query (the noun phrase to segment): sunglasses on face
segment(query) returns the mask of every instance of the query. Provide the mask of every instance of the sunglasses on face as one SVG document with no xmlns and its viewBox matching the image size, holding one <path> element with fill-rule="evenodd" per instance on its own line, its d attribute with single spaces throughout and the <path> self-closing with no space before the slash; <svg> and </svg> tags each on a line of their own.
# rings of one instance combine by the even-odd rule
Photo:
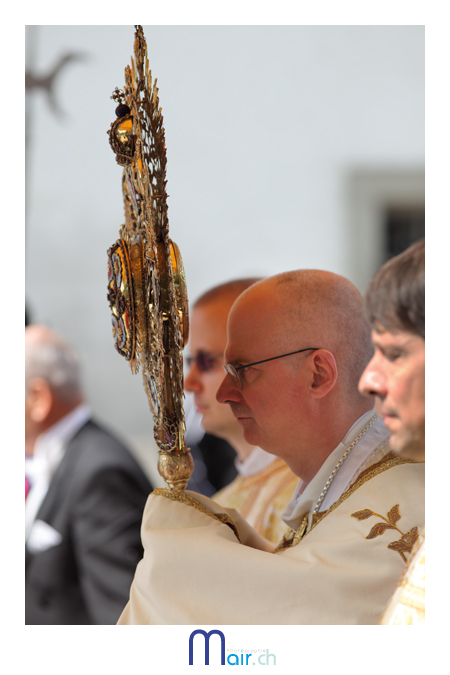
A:
<svg viewBox="0 0 450 675">
<path fill-rule="evenodd" d="M 186 363 L 189 369 L 194 362 L 200 372 L 206 372 L 210 371 L 214 369 L 219 359 L 223 359 L 223 353 L 214 355 L 200 349 L 195 356 L 192 355 L 188 355 L 184 357 Z"/>
</svg>

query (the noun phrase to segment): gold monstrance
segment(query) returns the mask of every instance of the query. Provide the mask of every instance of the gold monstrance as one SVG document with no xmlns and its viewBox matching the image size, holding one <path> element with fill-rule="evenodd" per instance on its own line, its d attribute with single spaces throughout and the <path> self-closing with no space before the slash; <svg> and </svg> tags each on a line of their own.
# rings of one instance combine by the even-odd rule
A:
<svg viewBox="0 0 450 675">
<path fill-rule="evenodd" d="M 185 442 L 185 426 L 183 404 L 183 368 L 182 351 L 188 340 L 188 303 L 185 276 L 179 249 L 169 236 L 166 178 L 166 152 L 162 113 L 159 106 L 158 89 L 149 69 L 146 44 L 141 26 L 135 26 L 134 58 L 125 70 L 125 85 L 123 91 L 116 88 L 111 98 L 117 102 L 116 119 L 107 133 L 118 164 L 124 167 L 122 182 L 125 214 L 125 223 L 120 227 L 118 240 L 108 251 L 108 299 L 112 313 L 112 324 L 116 350 L 129 361 L 133 373 L 142 369 L 144 385 L 154 419 L 154 436 L 159 449 L 158 471 L 171 489 L 185 490 L 193 468 L 193 460 Z"/>
</svg>

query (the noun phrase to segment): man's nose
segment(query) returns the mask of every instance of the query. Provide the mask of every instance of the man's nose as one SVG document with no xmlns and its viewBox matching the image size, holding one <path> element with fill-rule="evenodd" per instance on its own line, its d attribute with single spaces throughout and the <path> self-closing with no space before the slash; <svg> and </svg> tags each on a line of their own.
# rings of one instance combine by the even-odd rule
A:
<svg viewBox="0 0 450 675">
<path fill-rule="evenodd" d="M 366 396 L 376 396 L 383 397 L 385 394 L 385 380 L 379 369 L 377 368 L 373 358 L 369 363 L 361 376 L 358 387 L 360 393 Z"/>
<path fill-rule="evenodd" d="M 216 398 L 219 403 L 228 403 L 229 401 L 238 402 L 241 398 L 240 389 L 238 388 L 230 374 L 226 373 L 224 378 L 216 393 Z"/>
<path fill-rule="evenodd" d="M 193 393 L 198 392 L 202 389 L 202 384 L 200 375 L 197 367 L 194 362 L 191 366 L 184 380 L 184 388 L 185 390 Z"/>
</svg>

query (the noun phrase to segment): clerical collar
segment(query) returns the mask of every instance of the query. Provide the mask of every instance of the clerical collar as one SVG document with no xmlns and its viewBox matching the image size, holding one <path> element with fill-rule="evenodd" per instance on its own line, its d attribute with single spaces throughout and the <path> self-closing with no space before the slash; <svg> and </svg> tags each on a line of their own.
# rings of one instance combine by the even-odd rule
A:
<svg viewBox="0 0 450 675">
<path fill-rule="evenodd" d="M 301 487 L 301 480 L 282 517 L 283 519 L 293 529 L 297 528 L 304 515 L 313 509 L 330 475 L 340 458 L 347 448 L 370 421 L 376 411 L 371 410 L 359 418 L 347 433 L 345 437 L 328 457 L 314 477 L 306 487 L 303 493 L 299 495 Z M 385 441 L 389 438 L 390 433 L 380 418 L 376 417 L 374 422 L 356 444 L 340 468 L 328 490 L 320 507 L 320 511 L 328 509 L 343 493 L 353 481 L 357 474 L 373 462 L 373 452 Z"/>
</svg>

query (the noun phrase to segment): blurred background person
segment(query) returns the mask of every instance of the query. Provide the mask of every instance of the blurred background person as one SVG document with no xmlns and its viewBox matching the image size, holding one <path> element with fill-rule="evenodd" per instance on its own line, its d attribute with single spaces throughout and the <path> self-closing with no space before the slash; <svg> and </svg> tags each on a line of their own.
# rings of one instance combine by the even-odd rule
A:
<svg viewBox="0 0 450 675">
<path fill-rule="evenodd" d="M 30 486 L 26 501 L 26 574 L 25 597 L 26 624 L 115 624 L 128 599 L 129 590 L 136 566 L 143 554 L 140 538 L 140 524 L 147 496 L 152 490 L 151 484 L 125 446 L 93 420 L 83 397 L 77 358 L 71 347 L 57 334 L 44 326 L 31 325 L 25 328 L 25 427 L 26 473 Z"/>
<path fill-rule="evenodd" d="M 237 470 L 235 465 L 236 451 L 225 439 L 205 431 L 202 425 L 202 415 L 197 412 L 192 392 L 186 392 L 184 404 L 186 428 L 185 440 L 194 461 L 194 469 L 189 481 L 189 490 L 211 497 L 221 489 L 230 483 L 237 475 Z"/>
<path fill-rule="evenodd" d="M 425 241 L 421 240 L 383 265 L 374 277 L 368 288 L 365 301 L 367 315 L 372 328 L 372 339 L 375 351 L 361 378 L 359 386 L 361 393 L 375 397 L 377 412 L 391 432 L 390 443 L 392 450 L 400 457 L 418 462 L 425 462 Z M 425 527 L 419 536 L 397 588 L 380 621 L 383 625 L 409 625 L 425 622 Z"/>
<path fill-rule="evenodd" d="M 238 473 L 237 478 L 212 497 L 222 506 L 236 508 L 256 530 L 271 542 L 278 543 L 287 529 L 281 517 L 298 483 L 298 478 L 280 458 L 248 443 L 244 438 L 242 427 L 233 415 L 230 406 L 217 402 L 216 393 L 224 377 L 223 356 L 227 341 L 226 325 L 229 312 L 236 298 L 260 278 L 247 278 L 234 280 L 214 287 L 199 297 L 193 307 L 190 318 L 190 335 L 189 346 L 190 354 L 186 358 L 189 368 L 185 381 L 185 389 L 193 393 L 196 409 L 202 417 L 201 424 L 206 431 L 228 441 L 237 453 L 236 466 Z"/>
</svg>

